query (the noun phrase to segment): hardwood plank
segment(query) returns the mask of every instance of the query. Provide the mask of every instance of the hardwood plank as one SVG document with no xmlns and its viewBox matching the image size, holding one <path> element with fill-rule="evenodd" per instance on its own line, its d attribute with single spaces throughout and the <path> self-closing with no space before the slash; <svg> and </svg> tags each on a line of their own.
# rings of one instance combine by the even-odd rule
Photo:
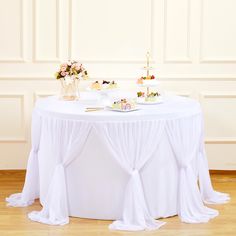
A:
<svg viewBox="0 0 236 236">
<path fill-rule="evenodd" d="M 134 235 L 143 236 L 141 235 L 173 236 L 189 236 L 228 235 L 236 235 L 236 173 L 226 174 L 212 174 L 212 181 L 215 188 L 219 191 L 230 193 L 231 197 L 230 203 L 221 205 L 211 205 L 210 207 L 219 210 L 220 215 L 206 224 L 186 224 L 181 222 L 177 216 L 168 218 L 162 220 L 168 223 L 160 229 L 156 231 L 140 232 L 135 233 L 129 232 L 110 231 L 108 228 L 110 221 L 94 220 L 75 218 L 70 218 L 70 224 L 63 226 L 50 226 L 30 221 L 27 217 L 27 213 L 32 211 L 42 209 L 38 201 L 37 201 L 31 206 L 24 208 L 17 208 L 7 207 L 4 198 L 13 193 L 21 191 L 24 181 L 25 171 L 21 170 L 0 171 L 0 235 L 3 236 L 51 236 L 76 236 L 98 236 L 102 235 L 105 236 L 120 235 L 125 236 Z"/>
<path fill-rule="evenodd" d="M 236 175 L 236 170 L 210 170 L 210 174 L 216 174 L 221 175 L 219 174 L 224 175 Z"/>
</svg>

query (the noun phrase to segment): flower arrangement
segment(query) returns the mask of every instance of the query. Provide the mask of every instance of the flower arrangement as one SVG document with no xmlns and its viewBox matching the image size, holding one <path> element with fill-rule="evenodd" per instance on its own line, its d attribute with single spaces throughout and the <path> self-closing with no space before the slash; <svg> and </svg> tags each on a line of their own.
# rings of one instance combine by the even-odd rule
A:
<svg viewBox="0 0 236 236">
<path fill-rule="evenodd" d="M 60 69 L 55 75 L 56 79 L 63 79 L 68 82 L 66 83 L 71 83 L 73 79 L 82 79 L 80 78 L 86 79 L 88 78 L 88 74 L 86 70 L 84 68 L 82 64 L 76 61 L 69 61 L 66 63 L 64 63 L 60 65 Z"/>
<path fill-rule="evenodd" d="M 61 81 L 62 88 L 61 92 L 61 96 L 63 100 L 75 100 L 79 98 L 78 83 L 79 80 L 83 78 L 84 80 L 88 79 L 88 74 L 82 64 L 76 61 L 69 61 L 60 65 L 60 70 L 57 72 L 55 74 L 56 79 Z"/>
</svg>

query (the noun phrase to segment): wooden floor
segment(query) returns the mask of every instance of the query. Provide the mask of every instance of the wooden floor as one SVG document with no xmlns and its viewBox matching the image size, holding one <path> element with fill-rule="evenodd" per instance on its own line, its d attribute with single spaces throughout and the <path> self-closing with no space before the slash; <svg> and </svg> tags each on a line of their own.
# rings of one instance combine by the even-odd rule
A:
<svg viewBox="0 0 236 236">
<path fill-rule="evenodd" d="M 166 236 L 178 235 L 185 236 L 206 236 L 210 235 L 215 236 L 219 235 L 230 236 L 236 235 L 236 174 L 212 174 L 212 180 L 215 188 L 219 191 L 230 193 L 231 197 L 230 203 L 222 205 L 214 205 L 213 208 L 219 210 L 220 214 L 218 217 L 205 224 L 189 224 L 181 223 L 178 217 L 173 217 L 163 220 L 167 222 L 167 224 L 157 231 L 137 232 L 136 233 L 128 232 L 109 231 L 108 226 L 111 221 L 87 220 L 88 219 L 71 218 L 69 224 L 64 226 L 50 226 L 30 221 L 27 217 L 27 213 L 33 210 L 38 210 L 41 208 L 38 202 L 29 207 L 23 208 L 16 208 L 6 207 L 5 197 L 12 193 L 19 192 L 21 191 L 25 175 L 23 171 L 0 171 L 0 236 L 16 235 L 39 236 L 68 236 L 73 235 L 80 236 L 106 236 L 111 235 L 122 236 L 137 235 L 139 236 L 144 235 L 151 236 L 149 235 Z"/>
</svg>

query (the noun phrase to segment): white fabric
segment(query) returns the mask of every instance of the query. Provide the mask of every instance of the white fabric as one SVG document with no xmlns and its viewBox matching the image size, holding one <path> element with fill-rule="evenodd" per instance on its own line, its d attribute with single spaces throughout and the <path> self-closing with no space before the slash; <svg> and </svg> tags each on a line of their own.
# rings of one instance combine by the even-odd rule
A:
<svg viewBox="0 0 236 236">
<path fill-rule="evenodd" d="M 167 124 L 167 132 L 169 136 L 172 147 L 175 153 L 176 159 L 180 169 L 179 185 L 178 194 L 179 199 L 178 206 L 178 214 L 183 222 L 190 223 L 200 223 L 207 222 L 211 218 L 213 218 L 218 215 L 218 211 L 204 207 L 199 190 L 197 186 L 197 176 L 195 176 L 190 164 L 198 155 L 201 133 L 201 116 L 199 115 L 191 118 L 185 118 L 174 120 L 169 121 Z"/>
<path fill-rule="evenodd" d="M 20 207 L 24 207 L 33 204 L 34 200 L 38 198 L 39 198 L 39 182 L 38 169 L 39 171 L 38 162 L 38 151 L 40 142 L 41 132 L 41 119 L 37 111 L 33 111 L 32 118 L 31 138 L 32 142 L 32 147 L 29 156 L 27 167 L 26 177 L 22 193 L 19 193 L 13 194 L 7 198 L 6 199 L 7 203 L 8 202 L 7 206 Z"/>
<path fill-rule="evenodd" d="M 64 172 L 66 167 L 81 153 L 90 131 L 91 125 L 87 122 L 59 120 L 48 117 L 44 117 L 42 120 L 42 127 L 43 133 L 49 133 L 54 134 L 46 137 L 48 141 L 54 155 L 54 156 L 50 158 L 56 158 L 58 163 L 55 167 L 54 173 L 52 173 L 52 177 L 47 196 L 43 206 L 42 210 L 38 212 L 34 211 L 29 214 L 29 218 L 34 221 L 36 221 L 48 224 L 59 225 L 67 224 L 69 221 L 69 214 L 68 210 L 67 193 L 65 174 Z M 77 135 L 82 134 L 84 135 Z"/>
<path fill-rule="evenodd" d="M 204 144 L 204 134 L 203 117 L 201 120 L 201 134 L 199 150 L 199 155 L 197 159 L 198 161 L 198 168 L 199 182 L 202 199 L 206 204 L 220 204 L 227 203 L 230 199 L 230 198 L 229 194 L 223 193 L 218 192 L 214 190 L 212 186 L 210 177 L 209 172 L 208 164 L 205 151 Z"/>
<path fill-rule="evenodd" d="M 89 104 L 88 106 L 88 101 L 81 100 L 77 101 L 62 101 L 55 97 L 50 97 L 46 99 L 41 99 L 36 102 L 35 108 L 40 111 L 43 116 L 48 116 L 55 117 L 68 120 L 69 119 L 89 121 L 93 122 L 114 121 L 124 121 L 145 120 L 143 121 L 162 119 L 175 119 L 201 113 L 201 109 L 199 103 L 194 100 L 176 96 L 174 97 L 164 97 L 164 103 L 160 104 L 147 106 L 148 105 L 138 105 L 139 110 L 134 112 L 123 113 L 119 112 L 113 112 L 105 110 L 101 112 L 85 112 L 86 107 L 96 107 L 99 105 Z"/>
<path fill-rule="evenodd" d="M 154 152 L 156 152 L 165 127 L 164 121 L 152 121 L 148 122 L 139 121 L 135 122 L 125 122 L 113 124 L 114 123 L 99 123 L 95 125 L 99 133 L 104 134 L 100 137 L 103 138 L 115 159 L 126 172 L 130 174 L 130 178 L 125 191 L 122 219 L 114 222 L 110 225 L 110 229 L 119 230 L 151 230 L 156 229 L 162 226 L 165 222 L 155 221 L 149 214 L 146 204 L 139 172 L 140 170 L 152 156 Z M 147 140 L 155 140 L 155 142 L 147 142 Z"/>
<path fill-rule="evenodd" d="M 199 154 L 199 159 L 198 157 L 199 165 L 199 183 L 201 192 L 202 200 L 207 204 L 220 204 L 227 203 L 230 199 L 230 198 L 229 194 L 218 192 L 214 190 L 212 186 L 208 169 L 208 165 L 206 156 L 205 151 L 206 150 L 202 149 Z"/>
<path fill-rule="evenodd" d="M 193 100 L 179 97 L 167 97 L 163 104 L 148 106 L 141 106 L 139 111 L 127 113 L 104 111 L 87 113 L 83 110 L 88 106 L 81 101 L 77 102 L 69 102 L 59 101 L 55 96 L 37 101 L 32 122 L 32 149 L 29 159 L 25 184 L 21 194 L 13 195 L 6 199 L 11 206 L 26 206 L 33 203 L 34 199 L 39 197 L 43 207 L 42 211 L 29 213 L 29 218 L 38 222 L 55 225 L 61 225 L 69 223 L 69 216 L 75 216 L 99 219 L 116 219 L 110 226 L 110 229 L 135 231 L 140 230 L 150 230 L 160 228 L 164 223 L 153 219 L 179 214 L 182 221 L 189 223 L 197 223 L 206 222 L 217 215 L 217 211 L 208 208 L 203 205 L 203 201 L 207 203 L 223 203 L 229 201 L 229 196 L 213 190 L 209 176 L 206 157 L 204 152 L 202 118 L 199 103 Z M 199 176 L 200 192 L 197 184 Z"/>
</svg>

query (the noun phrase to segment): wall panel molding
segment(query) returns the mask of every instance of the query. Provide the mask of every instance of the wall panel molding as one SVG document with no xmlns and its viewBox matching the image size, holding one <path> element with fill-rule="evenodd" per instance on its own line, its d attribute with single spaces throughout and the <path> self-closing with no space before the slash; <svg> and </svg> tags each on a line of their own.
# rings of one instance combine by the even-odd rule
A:
<svg viewBox="0 0 236 236">
<path fill-rule="evenodd" d="M 222 137 L 212 138 L 210 137 L 206 137 L 205 139 L 205 143 L 208 144 L 236 144 L 236 137 L 234 138 L 228 137 L 230 138 Z"/>
<path fill-rule="evenodd" d="M 46 81 L 55 81 L 56 79 L 52 77 L 40 76 L 0 76 L 0 81 L 41 81 L 39 80 Z"/>
<path fill-rule="evenodd" d="M 167 95 L 173 95 L 182 96 L 188 98 L 192 97 L 193 95 L 193 91 L 187 91 L 177 90 L 175 91 L 169 91 L 168 90 Z"/>
<path fill-rule="evenodd" d="M 17 136 L 5 137 L 0 135 L 0 143 L 4 143 L 21 142 L 26 142 L 27 140 L 26 136 L 27 130 L 26 113 L 26 104 L 25 106 L 26 100 L 26 94 L 24 93 L 4 93 L 0 92 L 0 99 L 3 98 L 16 99 L 20 99 L 20 109 L 21 115 L 20 113 L 21 119 L 21 127 L 23 128 L 23 132 L 21 135 Z"/>
<path fill-rule="evenodd" d="M 153 56 L 154 54 L 154 8 L 155 0 L 149 0 L 149 11 L 147 14 L 148 19 L 149 17 L 150 32 L 147 36 L 148 38 L 149 44 L 146 49 L 146 51 L 149 51 Z M 120 60 L 116 59 L 100 60 L 101 59 L 95 60 L 88 59 L 84 58 L 80 60 L 84 62 L 82 63 L 89 63 L 94 64 L 98 63 L 117 64 L 117 63 L 122 64 L 142 64 L 146 62 L 145 59 L 145 55 L 143 55 L 143 58 L 132 60 L 128 60 L 124 58 Z M 72 9 L 74 4 L 74 0 L 69 0 L 69 40 L 68 50 L 69 48 L 68 54 L 69 59 L 73 59 L 73 32 L 73 13 Z M 149 62 L 154 63 L 156 61 L 152 60 Z M 140 31 L 140 35 L 142 35 L 141 33 Z"/>
<path fill-rule="evenodd" d="M 223 57 L 214 57 L 204 56 L 203 50 L 204 26 L 204 14 L 205 10 L 204 3 L 205 3 L 209 0 L 200 0 L 201 9 L 200 18 L 200 51 L 199 56 L 200 54 L 200 60 L 199 58 L 200 63 L 212 63 L 221 64 L 236 63 L 236 54 L 234 58 Z M 224 26 L 227 27 L 227 26 L 228 25 Z"/>
<path fill-rule="evenodd" d="M 164 63 L 192 63 L 192 60 L 190 54 L 190 26 L 191 20 L 190 22 L 191 14 L 191 0 L 187 0 L 187 24 L 186 41 L 187 42 L 186 49 L 186 55 L 182 57 L 168 57 L 167 54 L 167 46 L 168 48 L 167 41 L 167 32 L 168 26 L 167 26 L 168 8 L 168 1 L 170 0 L 164 0 L 164 31 L 163 35 L 164 39 L 164 46 L 163 59 Z"/>
<path fill-rule="evenodd" d="M 219 92 L 215 91 L 201 91 L 199 94 L 199 100 L 203 107 L 205 100 L 206 99 L 236 99 L 236 92 L 232 91 Z M 224 136 L 210 137 L 206 137 L 205 142 L 208 144 L 236 144 L 236 134 L 234 137 L 230 136 L 231 137 Z M 217 106 L 217 101 L 216 104 Z"/>
<path fill-rule="evenodd" d="M 37 45 L 40 40 L 39 40 L 37 32 L 38 25 L 37 25 L 39 21 L 38 22 L 37 16 L 38 18 L 37 7 L 38 9 L 37 5 L 39 0 L 33 0 L 33 61 L 39 63 L 58 63 L 62 60 L 60 58 L 61 53 L 60 42 L 60 31 L 61 25 L 60 27 L 61 19 L 60 9 L 61 7 L 61 0 L 55 0 L 55 4 L 56 20 L 56 26 L 55 24 L 56 32 L 56 41 L 55 39 L 56 51 L 55 56 L 50 58 L 43 58 L 38 55 L 37 50 Z M 47 37 L 47 35 L 43 35 L 43 37 Z"/>
<path fill-rule="evenodd" d="M 189 82 L 194 81 L 204 82 L 213 81 L 220 81 L 224 82 L 231 81 L 236 81 L 236 74 L 226 74 L 224 75 L 214 74 L 168 74 L 158 75 L 158 80 L 163 81 L 185 81 Z M 56 81 L 54 77 L 52 75 L 51 77 L 47 76 L 37 76 L 39 75 L 31 76 L 27 76 L 29 75 L 23 76 L 9 76 L 11 75 L 5 76 L 1 76 L 0 74 L 0 81 L 8 81 L 12 80 L 21 81 L 21 80 L 26 81 L 41 81 L 39 80 L 48 81 Z M 134 77 L 127 76 L 123 77 L 111 76 L 107 77 L 103 76 L 104 77 L 95 76 L 94 77 L 90 77 L 90 81 L 97 80 L 101 80 L 105 79 L 110 80 L 135 81 Z"/>
<path fill-rule="evenodd" d="M 214 99 L 215 98 L 224 98 L 228 99 L 232 98 L 236 98 L 236 92 L 230 92 L 232 91 L 226 92 L 222 92 L 212 91 L 204 92 L 206 91 L 200 93 L 201 99 L 210 98 Z"/>
<path fill-rule="evenodd" d="M 53 96 L 59 94 L 59 91 L 35 91 L 33 97 L 34 104 L 37 100 L 37 99 L 42 98 L 48 97 L 49 96 Z"/>
<path fill-rule="evenodd" d="M 24 41 L 25 37 L 24 32 L 25 34 L 25 28 L 23 18 L 25 13 L 24 10 L 25 0 L 19 0 L 20 2 L 19 16 L 20 18 L 20 57 L 10 58 L 5 57 L 3 58 L 0 57 L 0 63 L 24 63 L 25 61 L 25 56 Z"/>
</svg>

